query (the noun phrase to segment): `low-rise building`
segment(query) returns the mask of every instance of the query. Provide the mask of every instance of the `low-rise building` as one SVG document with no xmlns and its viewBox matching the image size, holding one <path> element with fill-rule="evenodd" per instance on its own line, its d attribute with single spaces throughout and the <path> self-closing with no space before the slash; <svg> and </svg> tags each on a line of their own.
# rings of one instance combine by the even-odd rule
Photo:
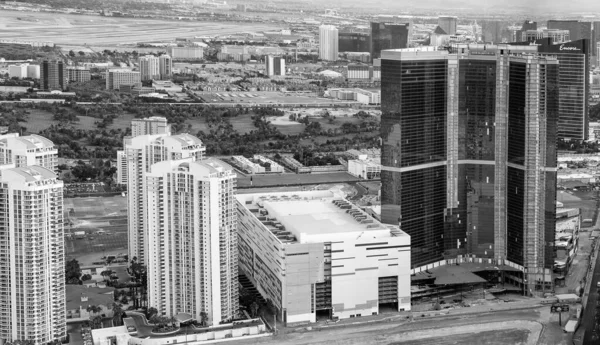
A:
<svg viewBox="0 0 600 345">
<path fill-rule="evenodd" d="M 287 324 L 315 322 L 318 314 L 336 318 L 348 318 L 379 314 L 380 306 L 387 306 L 399 311 L 411 309 L 410 296 L 410 237 L 396 226 L 384 225 L 332 191 L 305 191 L 299 192 L 245 194 L 237 195 L 239 252 L 239 268 L 254 284 L 262 296 L 272 302 L 277 309 L 277 317 Z"/>
<path fill-rule="evenodd" d="M 366 155 L 361 155 L 358 159 L 348 160 L 348 173 L 354 176 L 365 179 L 375 179 L 380 178 L 381 174 L 381 167 L 382 167 L 380 159 L 376 159 L 370 158 Z"/>
<path fill-rule="evenodd" d="M 82 66 L 79 66 L 75 67 L 68 67 L 66 68 L 67 74 L 67 78 L 69 82 L 86 82 L 91 80 L 91 76 L 90 71 L 89 69 Z"/>
<path fill-rule="evenodd" d="M 88 287 L 81 285 L 66 284 L 65 286 L 66 290 L 66 300 L 67 318 L 68 322 L 79 321 L 86 321 L 95 316 L 112 317 L 113 313 L 111 308 L 114 303 L 114 288 L 102 288 Z M 95 306 L 101 309 L 99 312 L 93 313 L 86 310 L 91 306 Z"/>
</svg>

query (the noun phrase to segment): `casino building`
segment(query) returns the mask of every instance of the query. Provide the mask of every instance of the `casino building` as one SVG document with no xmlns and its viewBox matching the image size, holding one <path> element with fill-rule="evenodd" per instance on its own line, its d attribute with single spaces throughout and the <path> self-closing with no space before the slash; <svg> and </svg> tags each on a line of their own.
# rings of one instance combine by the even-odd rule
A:
<svg viewBox="0 0 600 345">
<path fill-rule="evenodd" d="M 508 284 L 525 294 L 534 294 L 552 290 L 553 279 L 556 184 L 556 141 L 558 120 L 560 72 L 558 59 L 551 54 L 539 54 L 537 46 L 459 44 L 451 47 L 450 51 L 427 47 L 383 51 L 381 59 L 382 91 L 382 166 L 381 219 L 383 223 L 398 225 L 411 237 L 411 272 L 415 278 L 437 276 L 436 281 L 449 267 L 459 265 L 465 277 L 481 276 Z"/>
</svg>

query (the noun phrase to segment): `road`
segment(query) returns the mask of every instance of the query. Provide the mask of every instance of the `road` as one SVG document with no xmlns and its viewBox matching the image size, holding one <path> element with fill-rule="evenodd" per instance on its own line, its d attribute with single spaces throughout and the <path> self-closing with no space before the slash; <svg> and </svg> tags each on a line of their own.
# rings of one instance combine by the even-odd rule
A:
<svg viewBox="0 0 600 345">
<path fill-rule="evenodd" d="M 585 306 L 582 324 L 581 326 L 585 329 L 584 345 L 595 345 L 599 343 L 598 332 L 596 328 L 596 308 L 598 301 L 598 290 L 596 286 L 600 280 L 600 255 L 597 255 L 596 264 L 592 279 L 587 305 Z"/>
<path fill-rule="evenodd" d="M 444 336 L 444 344 L 482 344 L 479 332 L 500 332 L 510 339 L 519 339 L 521 344 L 567 344 L 567 336 L 560 329 L 556 315 L 550 314 L 548 306 L 522 310 L 506 310 L 439 317 L 434 319 L 419 319 L 415 317 L 415 322 L 400 321 L 358 325 L 352 324 L 347 327 L 333 328 L 323 328 L 319 330 L 283 334 L 268 338 L 234 341 L 233 344 L 276 344 L 295 345 L 326 344 L 330 345 L 341 344 L 348 345 L 359 344 L 380 345 L 413 344 L 412 340 L 425 344 L 432 344 L 436 341 L 422 341 L 427 338 L 431 340 Z M 485 344 L 509 344 L 501 338 L 494 341 L 486 341 Z"/>
</svg>

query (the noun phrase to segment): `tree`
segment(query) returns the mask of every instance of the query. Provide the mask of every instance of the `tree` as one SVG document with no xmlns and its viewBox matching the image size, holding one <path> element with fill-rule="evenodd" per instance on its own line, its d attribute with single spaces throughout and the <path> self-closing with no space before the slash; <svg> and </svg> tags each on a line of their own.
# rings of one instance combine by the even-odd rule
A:
<svg viewBox="0 0 600 345">
<path fill-rule="evenodd" d="M 258 315 L 258 311 L 260 306 L 259 305 L 256 301 L 253 301 L 250 306 L 250 313 L 252 317 L 256 317 Z"/>
<path fill-rule="evenodd" d="M 87 281 L 92 279 L 92 276 L 89 274 L 83 274 L 81 277 L 81 281 L 84 282 L 82 281 Z"/>
<path fill-rule="evenodd" d="M 201 324 L 202 326 L 206 326 L 206 324 L 208 320 L 208 315 L 205 311 L 201 311 L 200 314 L 201 320 Z"/>
<path fill-rule="evenodd" d="M 91 305 L 86 308 L 86 309 L 89 313 L 93 315 L 94 314 L 100 313 L 102 310 L 103 309 L 99 306 Z"/>
<path fill-rule="evenodd" d="M 108 270 L 102 271 L 101 274 L 104 278 L 106 281 L 113 273 L 113 271 L 109 269 Z"/>
<path fill-rule="evenodd" d="M 95 317 L 90 317 L 90 324 L 92 329 L 96 329 L 101 328 L 102 324 L 102 317 L 100 316 L 93 316 Z"/>
<path fill-rule="evenodd" d="M 81 269 L 79 263 L 76 259 L 73 259 L 66 262 L 65 273 L 65 278 L 66 284 L 80 284 L 80 277 L 82 276 Z"/>
<path fill-rule="evenodd" d="M 115 324 L 116 325 L 121 325 L 122 321 L 122 316 L 124 312 L 122 308 L 122 305 L 118 303 L 113 303 L 112 307 L 113 315 L 113 321 Z"/>
<path fill-rule="evenodd" d="M 75 57 L 76 55 L 74 51 L 72 50 L 69 51 L 69 56 L 71 57 Z"/>
<path fill-rule="evenodd" d="M 151 307 L 147 309 L 147 311 L 146 315 L 148 320 L 149 320 L 154 316 L 158 314 L 158 310 L 156 308 L 152 307 Z"/>
<path fill-rule="evenodd" d="M 83 57 L 84 55 L 85 57 L 85 52 L 81 51 L 79 51 L 78 54 Z"/>
</svg>

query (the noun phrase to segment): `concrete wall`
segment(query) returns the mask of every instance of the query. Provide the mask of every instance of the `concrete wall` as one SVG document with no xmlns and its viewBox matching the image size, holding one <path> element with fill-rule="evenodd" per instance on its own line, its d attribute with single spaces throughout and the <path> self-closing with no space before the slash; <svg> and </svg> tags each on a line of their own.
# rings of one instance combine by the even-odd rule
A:
<svg viewBox="0 0 600 345">
<path fill-rule="evenodd" d="M 334 309 L 333 315 L 342 318 L 347 318 L 357 314 L 368 315 L 378 311 L 378 277 L 398 276 L 398 309 L 410 310 L 410 237 L 406 236 L 371 239 L 367 236 L 362 237 L 354 241 L 349 240 L 339 243 L 332 243 L 332 269 L 331 273 L 332 287 L 332 302 Z"/>
</svg>

